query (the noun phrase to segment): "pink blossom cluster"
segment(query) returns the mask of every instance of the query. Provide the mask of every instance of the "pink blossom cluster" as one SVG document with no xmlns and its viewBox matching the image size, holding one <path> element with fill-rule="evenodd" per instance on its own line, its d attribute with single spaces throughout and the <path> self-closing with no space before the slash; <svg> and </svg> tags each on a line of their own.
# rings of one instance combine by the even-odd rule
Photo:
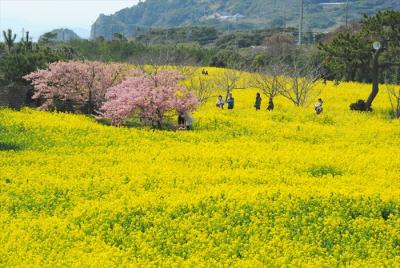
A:
<svg viewBox="0 0 400 268">
<path fill-rule="evenodd" d="M 113 125 L 120 125 L 125 120 L 133 116 L 137 116 L 143 121 L 152 123 L 155 126 L 160 126 L 165 113 L 174 111 L 179 113 L 183 113 L 194 109 L 200 104 L 196 97 L 184 87 L 180 86 L 179 83 L 183 78 L 178 71 L 172 70 L 162 70 L 154 74 L 144 74 L 132 77 L 121 83 L 109 89 L 106 94 L 106 101 L 101 109 L 103 112 L 102 117 L 111 119 Z"/>
<path fill-rule="evenodd" d="M 86 105 L 91 106 L 90 114 L 99 109 L 105 99 L 105 94 L 109 88 L 120 83 L 132 74 L 126 66 L 113 64 L 107 64 L 99 62 L 89 62 L 71 61 L 69 62 L 57 62 L 49 64 L 48 69 L 37 71 L 23 77 L 26 80 L 31 82 L 35 90 L 33 97 L 35 99 L 40 99 L 43 103 L 41 108 L 46 110 L 57 109 L 57 101 L 71 101 L 77 108 Z"/>
<path fill-rule="evenodd" d="M 43 103 L 41 108 L 47 110 L 58 109 L 59 101 L 68 101 L 73 103 L 75 112 L 80 110 L 84 107 L 89 107 L 85 112 L 91 114 L 100 114 L 100 118 L 106 118 L 111 119 L 113 125 L 120 125 L 125 120 L 132 116 L 139 116 L 142 121 L 151 123 L 159 127 L 166 112 L 173 112 L 182 113 L 195 109 L 199 104 L 197 98 L 189 91 L 178 83 L 185 78 L 174 70 L 163 70 L 152 73 L 133 70 L 126 66 L 96 62 L 77 62 L 71 61 L 53 63 L 49 65 L 47 70 L 40 70 L 23 77 L 31 82 L 35 89 L 34 99 L 40 99 Z"/>
</svg>

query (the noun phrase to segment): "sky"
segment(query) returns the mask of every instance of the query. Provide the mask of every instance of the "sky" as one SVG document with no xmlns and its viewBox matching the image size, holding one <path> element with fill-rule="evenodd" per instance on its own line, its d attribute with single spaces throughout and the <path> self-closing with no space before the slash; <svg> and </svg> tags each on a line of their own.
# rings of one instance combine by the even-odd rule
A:
<svg viewBox="0 0 400 268">
<path fill-rule="evenodd" d="M 21 36 L 22 29 L 29 30 L 34 40 L 37 40 L 40 35 L 57 28 L 68 28 L 73 30 L 82 37 L 88 38 L 90 33 L 90 27 L 101 13 L 108 15 L 127 7 L 131 7 L 136 4 L 139 0 L 0 0 L 0 31 L 10 28 L 17 33 L 19 40 Z M 0 38 L 2 41 L 2 33 Z"/>
</svg>

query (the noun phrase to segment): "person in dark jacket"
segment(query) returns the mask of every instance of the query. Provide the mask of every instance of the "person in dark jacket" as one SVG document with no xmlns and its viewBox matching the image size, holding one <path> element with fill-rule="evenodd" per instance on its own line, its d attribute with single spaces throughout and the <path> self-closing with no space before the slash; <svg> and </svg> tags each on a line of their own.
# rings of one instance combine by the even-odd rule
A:
<svg viewBox="0 0 400 268">
<path fill-rule="evenodd" d="M 256 98 L 254 106 L 256 109 L 256 110 L 260 110 L 261 104 L 262 99 L 261 98 L 260 93 L 257 93 L 256 96 Z"/>
<path fill-rule="evenodd" d="M 178 129 L 184 129 L 185 127 L 185 120 L 184 113 L 180 112 L 178 114 Z"/>
<path fill-rule="evenodd" d="M 274 110 L 274 105 L 272 96 L 271 98 L 270 96 L 268 105 L 267 110 L 270 111 Z"/>
<path fill-rule="evenodd" d="M 228 105 L 228 109 L 231 110 L 234 108 L 234 99 L 231 93 L 230 93 L 228 98 L 227 98 L 226 102 Z"/>
</svg>

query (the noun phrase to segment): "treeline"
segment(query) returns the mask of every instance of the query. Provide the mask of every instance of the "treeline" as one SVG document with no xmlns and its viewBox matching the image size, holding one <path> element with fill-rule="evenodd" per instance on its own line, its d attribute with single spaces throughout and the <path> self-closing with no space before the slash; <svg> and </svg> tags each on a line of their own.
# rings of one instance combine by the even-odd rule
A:
<svg viewBox="0 0 400 268">
<path fill-rule="evenodd" d="M 4 33 L 10 42 L 5 42 L 0 49 L 0 59 L 2 63 L 0 67 L 0 80 L 3 84 L 18 80 L 23 75 L 39 68 L 43 68 L 47 63 L 62 60 L 76 59 L 81 60 L 94 60 L 106 62 L 115 62 L 163 64 L 206 66 L 224 67 L 237 69 L 254 70 L 264 67 L 278 59 L 289 62 L 294 54 L 298 55 L 315 51 L 315 47 L 311 43 L 316 41 L 316 36 L 304 34 L 304 42 L 309 44 L 300 49 L 296 47 L 297 37 L 297 29 L 285 29 L 245 30 L 226 32 L 220 32 L 212 28 L 202 27 L 183 27 L 170 29 L 154 29 L 139 36 L 135 39 L 131 40 L 126 39 L 123 35 L 115 33 L 112 42 L 101 38 L 94 40 L 87 40 L 81 39 L 63 43 L 51 32 L 44 35 L 40 38 L 38 43 L 31 43 L 29 34 L 19 42 L 10 40 L 15 35 L 11 32 Z"/>
<path fill-rule="evenodd" d="M 264 29 L 238 29 L 234 30 L 230 29 L 218 29 L 211 27 L 179 27 L 175 28 L 157 28 L 145 29 L 138 28 L 136 35 L 132 38 L 128 39 L 138 41 L 147 45 L 162 44 L 196 44 L 202 46 L 211 47 L 219 49 L 233 48 L 247 48 L 257 46 L 263 46 L 266 39 L 276 34 L 283 33 L 290 34 L 297 42 L 298 34 L 298 28 L 287 27 L 279 28 L 281 27 Z M 323 40 L 326 35 L 327 34 L 308 31 L 304 31 L 302 37 L 302 44 L 315 44 Z M 122 33 L 114 33 L 112 40 L 128 40 Z M 101 37 L 97 39 L 104 40 L 105 38 Z"/>
<path fill-rule="evenodd" d="M 78 40 L 67 44 L 81 59 L 96 60 L 107 62 L 123 62 L 135 64 L 140 64 L 145 63 L 154 64 L 187 65 L 200 66 L 223 67 L 251 71 L 255 71 L 260 68 L 265 67 L 269 64 L 278 60 L 289 63 L 295 57 L 299 58 L 308 57 L 318 57 L 318 53 L 315 46 L 309 46 L 297 47 L 291 40 L 284 49 L 271 46 L 267 48 L 261 47 L 242 49 L 227 48 L 223 49 L 212 48 L 208 48 L 197 45 L 185 44 L 168 44 L 146 45 L 140 42 L 134 41 L 111 42 L 95 40 L 96 41 Z"/>
<path fill-rule="evenodd" d="M 220 32 L 212 28 L 202 27 L 181 27 L 169 29 L 153 29 L 129 40 L 119 33 L 114 33 L 112 41 L 108 41 L 103 38 L 99 38 L 95 40 L 74 40 L 67 44 L 84 58 L 92 60 L 125 62 L 132 63 L 141 63 L 145 62 L 159 64 L 194 65 L 221 67 L 250 70 L 256 70 L 278 60 L 290 63 L 294 55 L 301 58 L 304 53 L 317 50 L 315 44 L 323 39 L 325 35 L 316 35 L 309 33 L 303 34 L 303 45 L 300 49 L 297 45 L 298 30 L 291 28 L 282 28 L 258 30 L 241 30 L 226 32 Z"/>
<path fill-rule="evenodd" d="M 275 28 L 269 29 L 239 30 L 224 30 L 222 31 L 212 27 L 177 27 L 175 28 L 163 28 L 139 29 L 132 40 L 138 41 L 144 44 L 150 45 L 159 44 L 196 44 L 202 46 L 213 47 L 218 49 L 237 48 L 248 48 L 254 46 L 262 46 L 266 38 L 278 33 L 287 33 L 297 38 L 298 34 L 298 28 Z M 308 44 L 317 43 L 323 38 L 324 34 L 309 32 L 305 32 L 303 35 L 303 43 Z M 122 37 L 118 35 L 114 35 L 114 40 L 118 40 Z"/>
<path fill-rule="evenodd" d="M 32 42 L 28 32 L 20 42 L 16 42 L 16 35 L 10 30 L 3 32 L 5 42 L 0 44 L 0 85 L 7 85 L 13 83 L 23 83 L 22 75 L 23 76 L 38 69 L 46 68 L 49 63 L 57 61 L 65 61 L 74 59 L 79 57 L 76 51 L 71 46 L 65 45 L 50 46 L 42 44 L 34 43 Z"/>
<path fill-rule="evenodd" d="M 304 29 L 324 32 L 344 23 L 347 17 L 348 21 L 360 20 L 360 14 L 374 14 L 379 10 L 400 9 L 400 3 L 396 0 L 377 1 L 373 0 L 351 0 L 345 1 L 348 5 L 337 5 L 328 7 L 320 4 L 333 1 L 319 0 L 296 1 L 290 0 L 215 0 L 211 1 L 207 0 L 145 0 L 130 8 L 127 8 L 108 16 L 101 14 L 92 26 L 91 37 L 96 38 L 102 36 L 111 41 L 114 32 L 119 32 L 128 37 L 134 37 L 145 28 L 163 27 L 170 28 L 191 25 L 210 27 L 224 30 L 247 29 L 258 29 L 297 26 L 299 22 L 299 12 L 304 1 Z"/>
</svg>

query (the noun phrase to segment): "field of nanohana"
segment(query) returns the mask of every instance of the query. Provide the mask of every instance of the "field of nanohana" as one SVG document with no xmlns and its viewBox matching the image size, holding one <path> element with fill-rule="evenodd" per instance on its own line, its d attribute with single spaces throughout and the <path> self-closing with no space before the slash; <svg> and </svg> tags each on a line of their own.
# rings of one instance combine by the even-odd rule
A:
<svg viewBox="0 0 400 268">
<path fill-rule="evenodd" d="M 373 113 L 350 112 L 348 107 L 351 102 L 369 95 L 370 85 L 343 83 L 337 86 L 320 84 L 325 111 L 318 117 L 311 108 L 297 108 L 281 97 L 277 97 L 275 111 L 266 112 L 267 97 L 263 97 L 263 110 L 256 112 L 253 107 L 256 90 L 246 89 L 233 91 L 236 102 L 235 111 L 217 110 L 213 99 L 194 113 L 194 131 L 163 131 L 147 129 L 105 126 L 86 116 L 43 112 L 27 109 L 18 112 L 5 109 L 0 111 L 0 266 L 81 267 L 172 266 L 226 267 L 297 266 L 332 267 L 343 266 L 396 267 L 400 266 L 400 121 L 388 117 L 389 102 L 383 87 L 376 100 Z"/>
</svg>

